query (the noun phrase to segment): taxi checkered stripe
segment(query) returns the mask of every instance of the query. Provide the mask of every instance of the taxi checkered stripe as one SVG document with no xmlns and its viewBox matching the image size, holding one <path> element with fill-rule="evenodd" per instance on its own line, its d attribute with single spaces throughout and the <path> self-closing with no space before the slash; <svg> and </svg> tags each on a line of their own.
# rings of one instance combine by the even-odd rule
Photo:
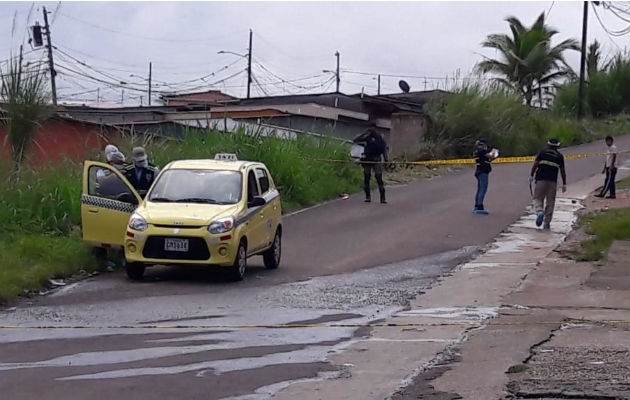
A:
<svg viewBox="0 0 630 400">
<path fill-rule="evenodd" d="M 82 195 L 81 199 L 81 203 L 83 204 L 124 212 L 131 213 L 135 210 L 136 206 L 135 205 L 119 201 L 100 197 L 86 195 Z"/>
</svg>

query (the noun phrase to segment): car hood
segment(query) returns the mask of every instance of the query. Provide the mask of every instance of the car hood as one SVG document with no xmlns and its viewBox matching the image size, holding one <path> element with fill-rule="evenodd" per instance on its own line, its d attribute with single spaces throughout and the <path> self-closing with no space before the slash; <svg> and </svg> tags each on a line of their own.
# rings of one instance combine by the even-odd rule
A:
<svg viewBox="0 0 630 400">
<path fill-rule="evenodd" d="M 144 217 L 149 224 L 160 225 L 202 226 L 208 225 L 214 220 L 235 215 L 239 209 L 239 205 L 223 205 L 205 204 L 183 203 L 151 203 L 145 202 L 142 207 L 138 208 L 136 212 Z"/>
</svg>

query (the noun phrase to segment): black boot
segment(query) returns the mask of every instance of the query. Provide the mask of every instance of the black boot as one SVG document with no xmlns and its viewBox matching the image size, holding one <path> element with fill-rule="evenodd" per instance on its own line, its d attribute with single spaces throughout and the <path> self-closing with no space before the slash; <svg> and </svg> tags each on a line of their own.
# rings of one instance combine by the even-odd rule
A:
<svg viewBox="0 0 630 400">
<path fill-rule="evenodd" d="M 388 204 L 387 203 L 385 195 L 385 190 L 383 189 L 381 189 L 379 190 L 380 194 L 380 203 L 384 204 Z"/>
</svg>

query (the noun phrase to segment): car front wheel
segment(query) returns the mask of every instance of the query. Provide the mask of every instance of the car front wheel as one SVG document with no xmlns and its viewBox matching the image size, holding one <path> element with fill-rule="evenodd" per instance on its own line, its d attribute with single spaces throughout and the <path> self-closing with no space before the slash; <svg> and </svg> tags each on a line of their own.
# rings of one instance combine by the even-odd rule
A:
<svg viewBox="0 0 630 400">
<path fill-rule="evenodd" d="M 234 263 L 229 269 L 229 278 L 234 281 L 240 281 L 244 279 L 245 273 L 247 266 L 247 248 L 246 244 L 244 240 L 242 240 L 239 245 L 236 255 Z"/>
<path fill-rule="evenodd" d="M 145 269 L 145 265 L 136 262 L 132 262 L 130 263 L 126 263 L 126 271 L 128 278 L 135 281 L 139 281 L 143 279 L 143 277 Z"/>
</svg>

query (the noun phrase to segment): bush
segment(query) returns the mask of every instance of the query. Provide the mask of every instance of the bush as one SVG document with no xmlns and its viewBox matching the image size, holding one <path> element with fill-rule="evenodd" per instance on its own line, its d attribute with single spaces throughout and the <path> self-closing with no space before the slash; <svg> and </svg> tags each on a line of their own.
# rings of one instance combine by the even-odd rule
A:
<svg viewBox="0 0 630 400">
<path fill-rule="evenodd" d="M 590 114 L 597 119 L 622 112 L 630 112 L 630 75 L 630 54 L 618 53 L 606 66 L 603 70 L 591 72 L 588 80 L 585 84 L 584 114 Z M 577 112 L 579 83 L 575 82 L 570 82 L 558 88 L 553 109 L 558 115 L 575 116 Z"/>
</svg>

